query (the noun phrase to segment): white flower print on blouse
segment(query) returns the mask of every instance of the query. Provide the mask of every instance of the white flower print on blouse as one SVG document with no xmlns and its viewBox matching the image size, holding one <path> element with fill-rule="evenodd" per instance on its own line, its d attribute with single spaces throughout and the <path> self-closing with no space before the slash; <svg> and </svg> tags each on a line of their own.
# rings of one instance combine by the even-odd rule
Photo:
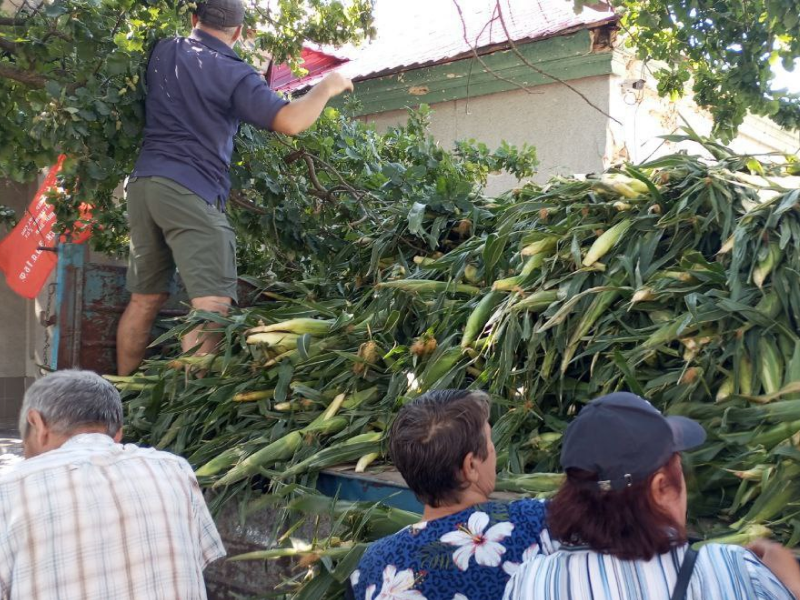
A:
<svg viewBox="0 0 800 600">
<path fill-rule="evenodd" d="M 500 565 L 506 549 L 500 542 L 511 534 L 514 528 L 513 524 L 509 522 L 498 523 L 486 530 L 490 520 L 486 512 L 476 511 L 470 517 L 466 528 L 462 526 L 458 530 L 447 533 L 441 537 L 439 541 L 458 547 L 453 556 L 453 561 L 461 571 L 467 571 L 470 560 L 474 554 L 477 565 L 496 567 Z"/>
<path fill-rule="evenodd" d="M 427 527 L 428 523 L 427 521 L 422 521 L 417 523 L 410 526 L 411 531 L 415 534 L 420 532 L 422 531 Z"/>
<path fill-rule="evenodd" d="M 454 595 L 453 600 L 469 600 L 465 595 L 458 593 Z"/>
<path fill-rule="evenodd" d="M 426 600 L 425 596 L 417 590 L 411 589 L 415 583 L 415 577 L 412 569 L 408 569 L 398 572 L 394 565 L 387 565 L 384 570 L 383 575 L 383 582 L 381 590 L 378 595 L 374 600 Z M 366 590 L 365 600 L 372 600 L 376 590 L 376 585 L 370 585 Z"/>
<path fill-rule="evenodd" d="M 521 562 L 505 561 L 502 568 L 509 576 L 513 576 L 522 564 L 537 555 L 541 551 L 538 543 L 534 543 L 524 551 L 521 558 Z"/>
<path fill-rule="evenodd" d="M 359 582 L 360 578 L 360 570 L 356 570 L 351 574 L 350 579 L 351 584 L 354 588 Z"/>
</svg>

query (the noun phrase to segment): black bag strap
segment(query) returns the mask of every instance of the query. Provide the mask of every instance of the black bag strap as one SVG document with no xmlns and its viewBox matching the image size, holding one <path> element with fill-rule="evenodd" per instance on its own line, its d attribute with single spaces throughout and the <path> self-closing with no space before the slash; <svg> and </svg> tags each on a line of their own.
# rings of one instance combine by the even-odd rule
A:
<svg viewBox="0 0 800 600">
<path fill-rule="evenodd" d="M 699 552 L 695 550 L 689 545 L 678 573 L 677 581 L 670 600 L 683 600 L 685 599 L 689 584 Z"/>
</svg>

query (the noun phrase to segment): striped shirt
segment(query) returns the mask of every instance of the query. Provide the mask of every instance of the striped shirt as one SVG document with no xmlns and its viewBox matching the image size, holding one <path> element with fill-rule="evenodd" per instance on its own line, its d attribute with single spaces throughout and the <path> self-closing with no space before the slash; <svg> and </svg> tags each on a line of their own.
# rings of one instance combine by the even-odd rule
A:
<svg viewBox="0 0 800 600">
<path fill-rule="evenodd" d="M 523 563 L 505 589 L 504 600 L 670 600 L 687 545 L 647 561 L 627 561 L 583 548 L 567 548 L 563 546 L 560 550 L 550 556 L 538 555 Z M 794 600 L 793 596 L 771 571 L 748 550 L 734 545 L 708 544 L 700 549 L 685 600 Z"/>
<path fill-rule="evenodd" d="M 207 598 L 202 573 L 207 564 L 226 553 L 189 464 L 184 459 L 165 452 L 114 443 L 109 436 L 93 433 L 74 436 L 59 448 L 24 461 L 0 476 L 0 597 L 4 600 L 194 600 Z"/>
</svg>

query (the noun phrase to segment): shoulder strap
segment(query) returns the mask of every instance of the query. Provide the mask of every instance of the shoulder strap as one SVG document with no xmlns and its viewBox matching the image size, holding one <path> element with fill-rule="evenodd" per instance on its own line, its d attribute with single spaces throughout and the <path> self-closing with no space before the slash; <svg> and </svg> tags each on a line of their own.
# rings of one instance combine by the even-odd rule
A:
<svg viewBox="0 0 800 600">
<path fill-rule="evenodd" d="M 690 546 L 688 547 L 678 574 L 677 582 L 670 600 L 683 600 L 685 599 L 689 584 L 699 552 L 695 550 Z"/>
</svg>

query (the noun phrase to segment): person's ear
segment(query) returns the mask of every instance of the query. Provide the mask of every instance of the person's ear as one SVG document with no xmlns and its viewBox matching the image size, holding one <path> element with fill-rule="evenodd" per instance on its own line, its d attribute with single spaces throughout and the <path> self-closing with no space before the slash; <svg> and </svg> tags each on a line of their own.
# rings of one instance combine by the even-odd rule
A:
<svg viewBox="0 0 800 600">
<path fill-rule="evenodd" d="M 233 35 L 231 40 L 231 44 L 233 44 L 239 40 L 242 35 L 243 31 L 243 25 L 239 25 Z"/>
<path fill-rule="evenodd" d="M 480 478 L 480 474 L 476 466 L 476 458 L 473 452 L 469 452 L 464 458 L 462 462 L 462 467 L 461 469 L 464 482 L 471 483 L 476 483 Z"/>
<path fill-rule="evenodd" d="M 44 447 L 49 439 L 50 432 L 40 412 L 33 409 L 28 411 L 27 418 L 28 428 L 28 435 L 35 437 L 36 442 L 39 447 Z"/>
<path fill-rule="evenodd" d="M 120 443 L 123 437 L 123 430 L 121 426 L 120 428 L 117 432 L 113 437 L 115 443 Z"/>
<path fill-rule="evenodd" d="M 676 497 L 680 495 L 680 490 L 675 489 L 663 469 L 660 469 L 654 476 L 651 482 L 650 489 L 651 496 L 657 506 L 667 511 L 673 506 L 676 501 Z"/>
<path fill-rule="evenodd" d="M 197 27 L 199 20 L 198 16 L 196 14 L 192 14 L 191 17 L 192 28 Z"/>
</svg>

